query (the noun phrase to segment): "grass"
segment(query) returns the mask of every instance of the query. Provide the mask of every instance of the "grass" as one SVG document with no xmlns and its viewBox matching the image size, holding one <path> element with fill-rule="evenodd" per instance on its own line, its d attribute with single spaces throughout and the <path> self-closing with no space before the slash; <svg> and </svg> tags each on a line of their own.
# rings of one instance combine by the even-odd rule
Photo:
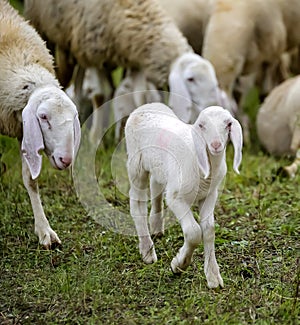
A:
<svg viewBox="0 0 300 325">
<path fill-rule="evenodd" d="M 0 324 L 198 324 L 202 323 L 217 324 L 296 324 L 299 320 L 299 235 L 300 231 L 299 216 L 299 175 L 293 180 L 279 179 L 275 172 L 278 167 L 289 162 L 286 158 L 278 160 L 265 154 L 257 148 L 245 148 L 241 172 L 239 176 L 232 172 L 231 166 L 233 153 L 229 146 L 228 159 L 229 172 L 216 209 L 216 253 L 225 285 L 224 289 L 208 290 L 203 270 L 203 246 L 197 249 L 192 265 L 180 276 L 174 276 L 170 270 L 170 261 L 184 241 L 178 224 L 170 223 L 163 238 L 155 241 L 159 260 L 155 265 L 144 265 L 138 253 L 136 237 L 119 234 L 90 216 L 77 197 L 70 171 L 61 172 L 53 170 L 45 157 L 40 182 L 41 195 L 46 213 L 53 227 L 58 233 L 63 242 L 63 246 L 49 252 L 41 248 L 33 231 L 32 211 L 26 191 L 22 184 L 18 147 L 15 140 L 1 137 L 2 166 L 0 200 L 1 219 L 0 224 L 1 277 L 0 288 Z M 115 147 L 109 146 L 98 150 L 96 162 L 99 185 L 105 197 L 111 204 L 129 215 L 128 197 L 117 189 L 110 168 Z"/>
<path fill-rule="evenodd" d="M 155 241 L 159 261 L 152 265 L 144 265 L 138 253 L 137 237 L 114 231 L 118 225 L 111 217 L 119 214 L 111 214 L 113 208 L 130 219 L 123 159 L 119 159 L 109 133 L 106 138 L 106 145 L 97 151 L 96 165 L 97 187 L 103 193 L 101 197 L 90 191 L 89 181 L 83 185 L 84 202 L 78 198 L 71 171 L 54 171 L 45 157 L 39 183 L 45 212 L 52 226 L 58 233 L 63 243 L 61 247 L 48 251 L 39 246 L 37 238 L 34 233 L 32 210 L 27 193 L 22 183 L 18 145 L 15 140 L 0 136 L 0 253 L 0 324 L 177 324 L 299 324 L 300 251 L 299 236 L 300 230 L 299 173 L 293 181 L 276 177 L 276 169 L 290 162 L 287 158 L 276 159 L 263 153 L 257 144 L 244 149 L 243 162 L 240 176 L 232 172 L 232 147 L 228 151 L 228 175 L 215 212 L 216 220 L 216 254 L 225 285 L 224 289 L 211 290 L 207 288 L 203 268 L 203 246 L 197 249 L 191 266 L 180 276 L 174 276 L 170 270 L 170 262 L 182 244 L 184 240 L 179 225 L 171 218 L 164 237 Z M 249 100 L 247 109 L 255 116 L 255 101 Z M 86 202 L 100 209 L 93 218 L 93 211 L 87 209 Z M 118 186 L 116 175 L 125 183 L 124 187 Z M 254 136 L 253 143 L 257 142 Z"/>
</svg>

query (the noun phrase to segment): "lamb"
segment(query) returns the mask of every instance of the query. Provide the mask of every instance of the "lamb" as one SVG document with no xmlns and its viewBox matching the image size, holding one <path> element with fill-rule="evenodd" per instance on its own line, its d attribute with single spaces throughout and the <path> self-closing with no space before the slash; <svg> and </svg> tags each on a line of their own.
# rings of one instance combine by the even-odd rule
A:
<svg viewBox="0 0 300 325">
<path fill-rule="evenodd" d="M 44 213 L 39 194 L 37 177 L 39 176 L 42 164 L 42 157 L 39 152 L 43 150 L 54 167 L 61 170 L 66 168 L 73 162 L 80 143 L 80 128 L 76 106 L 62 90 L 54 74 L 53 59 L 39 35 L 5 0 L 0 0 L 0 130 L 1 134 L 17 138 L 21 144 L 22 170 L 23 181 L 30 198 L 35 220 L 35 232 L 39 238 L 39 242 L 46 248 L 50 248 L 52 244 L 60 244 L 61 242 L 57 234 L 52 230 Z"/>
<path fill-rule="evenodd" d="M 130 185 L 130 212 L 134 220 L 139 240 L 139 250 L 145 263 L 151 263 L 156 262 L 157 258 L 153 242 L 150 236 L 147 221 L 147 191 L 148 175 L 150 175 L 151 209 L 149 222 L 152 235 L 161 235 L 164 231 L 164 224 L 162 212 L 162 203 L 163 191 L 165 191 L 167 204 L 180 222 L 184 235 L 184 244 L 172 261 L 171 268 L 174 273 L 180 273 L 190 265 L 193 253 L 203 238 L 205 259 L 204 268 L 209 288 L 223 286 L 223 282 L 215 256 L 214 241 L 215 236 L 214 227 L 214 209 L 218 195 L 218 189 L 226 174 L 227 167 L 225 159 L 226 145 L 229 138 L 232 142 L 235 150 L 233 166 L 235 172 L 239 173 L 238 169 L 242 159 L 242 131 L 239 122 L 226 110 L 219 106 L 208 107 L 200 113 L 195 123 L 190 125 L 179 120 L 169 107 L 161 103 L 153 103 L 141 106 L 130 115 L 125 126 L 125 133 L 128 157 L 127 166 Z M 190 207 L 194 202 L 198 202 L 201 219 L 199 225 L 194 218 Z"/>
<path fill-rule="evenodd" d="M 284 167 L 284 169 L 290 177 L 294 177 L 299 165 L 300 143 L 300 75 L 287 80 L 275 88 L 274 89 L 265 100 L 258 112 L 256 121 L 257 133 L 260 141 L 267 151 L 272 154 L 279 156 L 284 155 L 296 155 L 296 160 L 292 167 Z"/>
<path fill-rule="evenodd" d="M 85 69 L 92 66 L 96 67 L 101 70 L 105 64 L 121 66 L 125 68 L 142 70 L 147 80 L 154 84 L 157 89 L 167 85 L 169 76 L 180 64 L 184 71 L 180 75 L 174 74 L 174 78 L 170 78 L 169 83 L 171 95 L 175 93 L 188 98 L 184 106 L 180 100 L 171 101 L 175 109 L 184 111 L 187 104 L 190 105 L 192 99 L 197 105 L 205 95 L 200 87 L 204 84 L 200 81 L 203 76 L 202 67 L 205 61 L 200 59 L 192 50 L 187 41 L 169 15 L 165 12 L 157 1 L 153 0 L 138 1 L 134 0 L 96 0 L 92 1 L 78 0 L 47 0 L 47 7 L 40 0 L 25 0 L 24 14 L 42 35 L 58 46 L 60 50 L 71 54 L 79 65 Z M 215 102 L 218 103 L 215 77 L 210 75 L 207 79 L 205 86 L 210 89 L 209 98 L 215 97 Z M 207 73 L 212 70 L 206 69 Z M 195 93 L 194 89 L 199 89 Z M 193 88 L 192 92 L 188 91 Z"/>
<path fill-rule="evenodd" d="M 214 9 L 208 22 L 205 34 L 202 55 L 213 64 L 221 88 L 232 98 L 235 85 L 238 78 L 243 75 L 254 75 L 261 69 L 262 65 L 278 65 L 280 61 L 280 56 L 285 52 L 299 45 L 300 41 L 300 34 L 297 32 L 300 28 L 300 2 L 297 0 L 286 1 L 276 0 L 268 0 L 264 1 L 256 0 L 244 0 L 240 1 L 230 0 L 216 0 Z"/>
</svg>

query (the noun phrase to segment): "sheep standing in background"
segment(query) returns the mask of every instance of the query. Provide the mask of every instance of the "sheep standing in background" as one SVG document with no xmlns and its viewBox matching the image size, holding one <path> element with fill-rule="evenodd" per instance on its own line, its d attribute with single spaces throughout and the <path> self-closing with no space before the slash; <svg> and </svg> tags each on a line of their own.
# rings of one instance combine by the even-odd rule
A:
<svg viewBox="0 0 300 325">
<path fill-rule="evenodd" d="M 80 138 L 80 128 L 76 106 L 60 88 L 59 84 L 54 75 L 53 60 L 44 43 L 35 30 L 4 0 L 0 0 L 0 129 L 1 134 L 18 138 L 21 144 L 22 158 L 22 172 L 24 184 L 30 197 L 35 221 L 35 231 L 39 238 L 40 243 L 48 249 L 53 244 L 61 242 L 56 233 L 52 230 L 44 213 L 39 194 L 37 178 L 39 176 L 42 164 L 42 158 L 39 151 L 43 149 L 54 167 L 61 170 L 67 168 L 73 161 L 79 146 Z"/>
<path fill-rule="evenodd" d="M 263 63 L 278 64 L 282 53 L 297 46 L 300 42 L 300 2 L 297 0 L 286 1 L 276 0 L 268 0 L 264 1 L 256 0 L 216 0 L 214 9 L 208 22 L 204 40 L 203 50 L 202 55 L 214 65 L 221 89 L 222 87 L 231 98 L 236 81 L 239 76 L 253 74 L 257 73 Z"/>
<path fill-rule="evenodd" d="M 284 82 L 273 90 L 265 100 L 258 112 L 256 121 L 257 133 L 260 141 L 267 151 L 270 153 L 278 156 L 283 155 L 299 155 L 300 151 L 300 75 Z M 299 165 L 299 157 L 297 157 L 296 162 L 291 169 L 286 167 L 289 176 L 294 177 Z"/>
<path fill-rule="evenodd" d="M 190 265 L 193 252 L 203 239 L 205 260 L 204 268 L 209 288 L 223 286 L 223 282 L 215 256 L 214 241 L 215 236 L 214 227 L 214 209 L 218 195 L 218 189 L 226 174 L 227 169 L 225 155 L 228 138 L 232 141 L 235 151 L 233 167 L 237 173 L 242 157 L 242 133 L 240 124 L 228 111 L 218 106 L 209 107 L 203 110 L 193 125 L 186 124 L 179 120 L 172 110 L 160 103 L 153 103 L 141 106 L 130 115 L 125 127 L 125 133 L 128 157 L 127 167 L 130 184 L 130 212 L 134 220 L 139 240 L 139 248 L 144 262 L 151 263 L 156 262 L 157 258 L 148 227 L 147 214 L 147 200 L 148 176 L 150 176 L 151 208 L 150 217 L 150 229 L 152 235 L 160 235 L 164 232 L 162 196 L 165 190 L 167 204 L 180 222 L 184 235 L 184 244 L 172 261 L 171 266 L 174 273 L 179 273 Z M 194 219 L 190 206 L 195 202 L 199 202 L 200 226 Z"/>
<path fill-rule="evenodd" d="M 190 1 L 182 0 L 159 0 L 159 2 L 165 10 L 172 18 L 180 30 L 187 39 L 189 43 L 192 47 L 195 52 L 201 55 L 203 42 L 204 37 L 207 24 L 209 20 L 210 15 L 212 11 L 215 0 L 188 0 Z"/>
<path fill-rule="evenodd" d="M 187 41 L 173 21 L 156 0 L 146 0 L 142 1 L 130 0 L 125 1 L 117 0 L 95 0 L 91 1 L 79 0 L 47 0 L 47 7 L 40 0 L 25 0 L 24 14 L 39 31 L 43 35 L 62 50 L 73 56 L 78 64 L 85 69 L 92 66 L 102 69 L 104 64 L 116 65 L 131 69 L 140 69 L 145 75 L 147 81 L 151 82 L 158 88 L 162 87 L 167 84 L 170 73 L 177 68 L 178 59 L 183 70 L 181 74 L 171 79 L 169 83 L 171 95 L 175 93 L 188 98 L 184 106 L 181 101 L 174 100 L 175 109 L 184 111 L 191 100 L 197 104 L 202 101 L 206 94 L 201 87 L 210 88 L 209 95 L 211 101 L 214 96 L 214 103 L 218 103 L 218 95 L 215 81 L 210 85 L 211 77 L 204 80 L 202 68 L 204 60 L 200 62 L 198 55 L 194 54 Z M 197 92 L 189 93 L 191 87 L 198 88 Z"/>
</svg>

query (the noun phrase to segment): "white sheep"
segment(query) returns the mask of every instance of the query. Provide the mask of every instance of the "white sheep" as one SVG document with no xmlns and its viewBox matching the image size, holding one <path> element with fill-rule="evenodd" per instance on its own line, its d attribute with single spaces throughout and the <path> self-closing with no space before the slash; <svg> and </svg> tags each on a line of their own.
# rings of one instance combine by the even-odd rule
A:
<svg viewBox="0 0 300 325">
<path fill-rule="evenodd" d="M 159 2 L 165 10 L 172 18 L 175 22 L 178 27 L 186 38 L 196 53 L 201 54 L 204 35 L 209 18 L 212 11 L 215 0 L 188 0 L 190 1 L 182 0 L 159 0 Z"/>
<path fill-rule="evenodd" d="M 281 55 L 300 44 L 300 33 L 297 32 L 300 28 L 300 2 L 296 0 L 285 1 L 279 0 L 267 0 L 263 1 L 257 0 L 216 0 L 214 9 L 208 22 L 205 34 L 202 55 L 212 63 L 215 69 L 220 86 L 227 94 L 231 99 L 238 78 L 245 75 L 252 75 L 252 85 L 256 75 L 261 71 L 263 65 L 271 67 L 267 69 L 272 73 L 272 66 L 280 64 Z"/>
<path fill-rule="evenodd" d="M 157 259 L 153 242 L 150 236 L 147 220 L 147 200 L 148 174 L 150 178 L 151 208 L 149 224 L 152 235 L 161 235 L 164 231 L 164 224 L 162 212 L 162 203 L 163 191 L 165 191 L 167 205 L 175 215 L 180 223 L 184 234 L 184 244 L 172 261 L 171 268 L 174 273 L 179 273 L 190 265 L 193 252 L 203 239 L 205 260 L 204 268 L 209 288 L 223 286 L 223 282 L 215 256 L 214 241 L 215 236 L 214 225 L 214 209 L 218 195 L 218 189 L 226 174 L 227 167 L 225 157 L 226 146 L 229 138 L 232 142 L 235 150 L 233 166 L 235 172 L 239 173 L 238 169 L 242 158 L 242 133 L 240 124 L 228 111 L 218 106 L 209 107 L 203 110 L 193 125 L 186 124 L 178 119 L 171 109 L 160 103 L 153 103 L 141 106 L 130 115 L 125 127 L 125 133 L 128 157 L 127 165 L 130 184 L 130 212 L 134 220 L 139 240 L 139 250 L 145 263 L 154 263 Z M 195 219 L 191 210 L 191 205 L 195 202 L 199 203 L 200 225 Z"/>
<path fill-rule="evenodd" d="M 147 80 L 159 88 L 168 84 L 168 77 L 171 95 L 177 93 L 182 96 L 189 96 L 186 104 L 191 102 L 191 93 L 193 96 L 192 101 L 199 103 L 206 95 L 200 87 L 196 92 L 198 82 L 202 87 L 203 83 L 202 79 L 204 75 L 202 69 L 204 61 L 199 59 L 198 55 L 194 54 L 186 39 L 171 18 L 156 0 L 135 1 L 99 0 L 88 1 L 82 0 L 73 1 L 47 0 L 47 7 L 40 0 L 25 0 L 24 14 L 43 36 L 55 44 L 63 51 L 70 53 L 81 67 L 86 68 L 92 66 L 101 69 L 106 64 L 121 66 L 125 68 L 139 69 L 144 73 Z M 211 87 L 209 95 L 210 99 L 214 98 L 217 104 L 217 93 L 215 76 L 207 76 L 206 88 Z M 172 101 L 176 110 L 184 110 L 186 105 L 182 106 L 182 101 Z M 187 75 L 193 73 L 189 81 L 183 80 Z M 176 74 L 179 64 L 181 65 L 180 74 Z M 183 85 L 191 87 L 192 91 L 186 90 Z M 173 72 L 174 79 L 168 76 Z M 211 69 L 206 69 L 206 73 L 210 73 Z M 200 70 L 200 77 L 196 76 Z"/>
<path fill-rule="evenodd" d="M 22 166 L 23 181 L 30 197 L 35 221 L 35 231 L 39 238 L 40 243 L 48 249 L 53 244 L 61 242 L 56 233 L 52 230 L 44 213 L 39 194 L 37 178 L 39 176 L 42 164 L 42 157 L 39 150 L 44 150 L 52 165 L 59 170 L 67 168 L 73 161 L 79 146 L 80 138 L 80 127 L 76 107 L 66 94 L 61 90 L 59 84 L 54 75 L 53 60 L 44 43 L 35 30 L 4 0 L 0 0 L 0 130 L 1 134 L 18 138 L 21 144 Z"/>
<path fill-rule="evenodd" d="M 287 80 L 275 88 L 269 95 L 261 106 L 257 114 L 256 124 L 257 132 L 260 141 L 267 151 L 272 154 L 279 156 L 286 155 L 291 155 L 295 156 L 300 149 L 300 76 L 298 76 Z M 291 170 L 290 176 L 295 176 L 296 169 Z"/>
</svg>

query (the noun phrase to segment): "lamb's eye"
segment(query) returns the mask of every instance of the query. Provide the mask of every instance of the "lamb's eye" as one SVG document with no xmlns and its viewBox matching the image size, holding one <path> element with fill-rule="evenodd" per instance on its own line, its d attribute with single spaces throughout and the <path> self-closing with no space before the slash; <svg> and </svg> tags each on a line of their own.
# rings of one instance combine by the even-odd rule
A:
<svg viewBox="0 0 300 325">
<path fill-rule="evenodd" d="M 228 122 L 226 128 L 229 130 L 231 130 L 232 122 Z"/>
<path fill-rule="evenodd" d="M 198 126 L 202 129 L 204 129 L 204 126 L 201 122 Z"/>
<path fill-rule="evenodd" d="M 192 82 L 194 82 L 194 78 L 193 77 L 189 77 L 188 79 L 187 77 L 187 81 Z"/>
</svg>

